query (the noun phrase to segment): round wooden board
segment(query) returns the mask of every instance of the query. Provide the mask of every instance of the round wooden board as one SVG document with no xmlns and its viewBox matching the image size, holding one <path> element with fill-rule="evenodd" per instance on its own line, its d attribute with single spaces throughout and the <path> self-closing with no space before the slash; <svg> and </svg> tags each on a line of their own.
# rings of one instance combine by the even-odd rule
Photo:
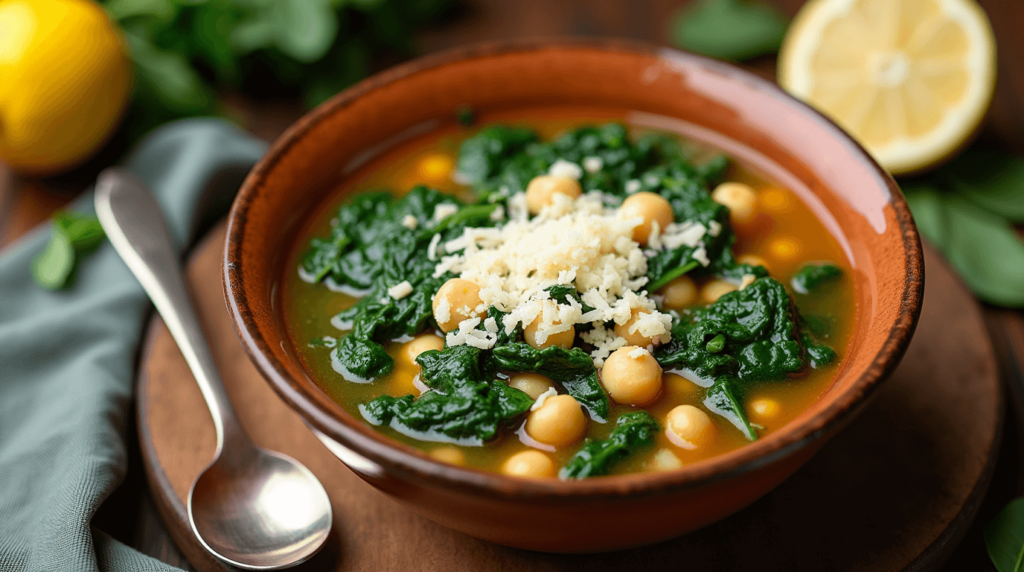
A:
<svg viewBox="0 0 1024 572">
<path fill-rule="evenodd" d="M 645 548 L 599 555 L 550 555 L 508 548 L 456 533 L 402 508 L 360 480 L 328 451 L 262 379 L 237 340 L 222 299 L 221 262 L 225 229 L 223 223 L 210 233 L 194 253 L 188 266 L 188 282 L 228 391 L 247 431 L 257 444 L 295 456 L 317 475 L 331 496 L 336 520 L 325 550 L 296 570 L 561 570 L 678 569 L 683 563 L 688 570 L 933 570 L 941 566 L 967 530 L 987 489 L 1002 428 L 1002 402 L 995 360 L 976 302 L 935 252 L 926 249 L 927 285 L 924 307 L 915 338 L 899 368 L 860 415 L 790 479 L 751 506 L 725 520 L 678 539 Z M 189 529 L 184 501 L 192 480 L 213 456 L 213 426 L 191 373 L 159 317 L 149 327 L 140 364 L 138 414 L 140 441 L 148 479 L 159 509 L 178 547 L 194 567 L 202 571 L 228 569 L 201 548 Z"/>
</svg>

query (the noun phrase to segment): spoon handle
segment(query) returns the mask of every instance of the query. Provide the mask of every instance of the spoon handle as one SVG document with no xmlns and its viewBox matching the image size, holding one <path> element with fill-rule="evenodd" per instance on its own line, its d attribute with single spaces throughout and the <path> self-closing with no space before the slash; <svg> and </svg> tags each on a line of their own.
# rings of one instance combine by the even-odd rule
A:
<svg viewBox="0 0 1024 572">
<path fill-rule="evenodd" d="M 123 169 L 110 168 L 100 174 L 95 189 L 95 201 L 97 216 L 109 240 L 148 294 L 183 354 L 199 386 L 210 411 L 216 429 L 217 455 L 221 452 L 226 434 L 229 439 L 243 436 L 187 292 L 178 259 L 160 205 L 144 184 Z"/>
</svg>

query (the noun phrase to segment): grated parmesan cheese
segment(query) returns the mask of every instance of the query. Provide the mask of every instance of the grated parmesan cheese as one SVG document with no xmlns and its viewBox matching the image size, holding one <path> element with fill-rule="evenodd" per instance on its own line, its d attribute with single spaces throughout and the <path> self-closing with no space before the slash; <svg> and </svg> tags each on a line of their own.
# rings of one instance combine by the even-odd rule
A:
<svg viewBox="0 0 1024 572">
<path fill-rule="evenodd" d="M 627 343 L 604 327 L 606 323 L 625 324 L 631 317 L 635 308 L 645 310 L 645 318 L 636 325 L 643 335 L 663 341 L 670 340 L 671 317 L 660 312 L 642 289 L 646 283 L 647 257 L 632 237 L 633 229 L 642 219 L 623 220 L 615 209 L 605 206 L 599 193 L 589 193 L 575 199 L 559 194 L 536 216 L 530 219 L 526 213 L 523 193 L 509 199 L 510 220 L 498 228 L 466 228 L 462 235 L 444 244 L 447 254 L 435 266 L 435 278 L 451 272 L 480 286 L 481 310 L 493 306 L 506 314 L 499 323 L 484 323 L 484 330 L 448 333 L 448 345 L 470 344 L 480 348 L 490 340 L 479 337 L 486 333 L 494 335 L 499 327 L 508 333 L 538 321 L 536 337 L 539 343 L 578 324 L 592 326 L 583 339 L 596 347 L 590 354 L 599 367 L 611 352 Z M 570 296 L 565 303 L 556 303 L 545 290 L 555 285 L 572 285 L 585 304 L 593 309 L 585 313 L 581 304 Z M 442 321 L 446 313 L 435 317 Z"/>
<path fill-rule="evenodd" d="M 714 221 L 709 221 L 708 226 L 708 234 L 713 237 L 717 237 L 721 233 L 722 229 L 721 223 Z"/>
<path fill-rule="evenodd" d="M 437 249 L 439 245 L 441 238 L 441 234 L 434 234 L 430 243 L 428 247 L 428 259 L 432 261 L 437 259 Z"/>
<path fill-rule="evenodd" d="M 443 203 L 445 204 L 438 204 L 435 208 L 433 218 L 435 222 L 439 222 L 448 217 L 458 212 L 458 207 L 453 204 Z"/>
<path fill-rule="evenodd" d="M 637 347 L 632 350 L 627 354 L 629 358 L 634 359 L 638 359 L 646 355 L 650 355 L 647 349 L 641 347 Z"/>
<path fill-rule="evenodd" d="M 476 329 L 481 322 L 480 317 L 475 317 L 464 320 L 460 322 L 458 328 L 446 334 L 446 342 L 447 346 L 466 345 L 481 349 L 489 349 L 494 346 L 497 340 L 496 333 L 489 332 Z"/>
<path fill-rule="evenodd" d="M 413 288 L 409 281 L 404 281 L 386 290 L 389 296 L 395 300 L 399 300 L 404 298 L 413 292 Z"/>
<path fill-rule="evenodd" d="M 599 157 L 594 156 L 590 156 L 583 159 L 583 167 L 586 172 L 593 174 L 598 172 L 602 170 L 603 166 L 603 160 Z"/>
<path fill-rule="evenodd" d="M 531 405 L 530 411 L 535 411 L 541 408 L 549 397 L 554 397 L 558 395 L 554 387 L 549 387 L 547 390 L 539 395 L 532 406 Z"/>
<path fill-rule="evenodd" d="M 707 255 L 706 249 L 703 242 L 700 242 L 699 245 L 692 255 L 693 259 L 698 261 L 701 265 L 706 267 L 710 265 L 710 260 Z"/>
<path fill-rule="evenodd" d="M 569 177 L 577 180 L 581 178 L 583 174 L 583 169 L 575 163 L 567 161 L 562 159 L 558 159 L 553 163 L 549 169 L 548 174 L 554 176 Z"/>
<path fill-rule="evenodd" d="M 626 182 L 625 186 L 624 188 L 627 194 L 633 194 L 637 192 L 641 189 L 641 181 L 634 179 Z"/>
<path fill-rule="evenodd" d="M 401 222 L 402 225 L 412 230 L 416 229 L 418 225 L 418 221 L 416 217 L 412 215 L 405 215 Z"/>
</svg>

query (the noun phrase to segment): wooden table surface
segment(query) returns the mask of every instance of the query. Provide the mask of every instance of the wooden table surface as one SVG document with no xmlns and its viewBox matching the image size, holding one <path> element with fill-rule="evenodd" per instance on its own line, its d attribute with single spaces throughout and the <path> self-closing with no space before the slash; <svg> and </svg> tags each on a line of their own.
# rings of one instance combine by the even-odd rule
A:
<svg viewBox="0 0 1024 572">
<path fill-rule="evenodd" d="M 549 36 L 622 37 L 668 45 L 667 31 L 671 16 L 686 0 L 518 0 L 463 0 L 446 24 L 421 32 L 418 40 L 425 53 L 475 41 Z M 980 529 L 1008 500 L 1024 494 L 1024 312 L 985 307 L 986 324 L 997 354 L 1008 395 L 1007 430 L 993 482 L 974 526 L 944 569 L 951 571 L 995 570 L 986 557 Z M 978 0 L 988 13 L 996 34 L 999 57 L 999 77 L 994 100 L 979 138 L 1024 154 L 1024 48 L 1018 31 L 1024 27 L 1024 3 L 1020 0 Z M 115 161 L 124 148 L 115 142 L 84 166 L 61 177 L 32 181 L 20 179 L 0 162 L 0 249 L 9 245 L 89 187 L 99 170 Z M 122 541 L 168 563 L 190 568 L 170 541 L 153 507 L 140 465 L 138 443 L 133 429 L 129 437 L 129 468 L 125 482 L 101 508 L 93 523 Z M 224 103 L 246 128 L 261 138 L 272 140 L 304 111 L 295 101 L 252 102 L 233 94 L 224 94 Z M 746 63 L 753 71 L 769 78 L 774 76 L 774 57 L 765 57 Z M 805 0 L 773 0 L 784 11 L 793 15 Z M 133 419 L 127 427 L 136 427 Z"/>
</svg>

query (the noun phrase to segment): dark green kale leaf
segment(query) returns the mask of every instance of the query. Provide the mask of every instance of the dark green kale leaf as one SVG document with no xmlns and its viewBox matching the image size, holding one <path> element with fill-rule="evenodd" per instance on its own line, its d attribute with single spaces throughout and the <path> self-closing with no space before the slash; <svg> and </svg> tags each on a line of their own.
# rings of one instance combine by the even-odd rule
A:
<svg viewBox="0 0 1024 572">
<path fill-rule="evenodd" d="M 839 279 L 843 273 L 841 269 L 837 265 L 829 263 L 822 263 L 818 264 L 812 263 L 803 266 L 793 277 L 791 281 L 791 285 L 796 292 L 800 294 L 806 294 L 818 290 L 821 286 Z"/>
<path fill-rule="evenodd" d="M 492 351 L 492 355 L 499 368 L 511 372 L 532 372 L 541 374 L 561 384 L 568 394 L 572 396 L 586 408 L 597 421 L 607 420 L 609 413 L 608 397 L 598 380 L 597 371 L 590 356 L 580 348 L 565 349 L 554 345 L 544 349 L 537 349 L 525 343 L 513 343 L 494 347 Z"/>
<path fill-rule="evenodd" d="M 742 384 L 738 378 L 730 375 L 724 375 L 717 378 L 706 394 L 704 404 L 710 411 L 723 417 L 729 421 L 751 441 L 756 440 L 756 435 L 745 415 L 742 400 L 739 396 L 737 390 Z"/>
<path fill-rule="evenodd" d="M 661 428 L 650 414 L 642 410 L 622 414 L 617 421 L 617 425 L 607 439 L 586 443 L 560 471 L 559 476 L 563 479 L 579 479 L 608 474 L 612 466 L 626 458 L 640 449 L 653 443 L 654 437 Z"/>
<path fill-rule="evenodd" d="M 432 350 L 423 353 L 416 359 L 422 368 L 421 380 L 432 389 L 417 399 L 410 395 L 400 397 L 382 396 L 360 406 L 360 410 L 367 420 L 375 425 L 388 424 L 402 432 L 422 440 L 453 440 L 481 444 L 495 437 L 498 431 L 529 410 L 534 400 L 523 392 L 511 387 L 494 377 L 495 371 L 489 367 L 482 350 L 463 345 L 446 348 L 442 351 Z"/>
</svg>

